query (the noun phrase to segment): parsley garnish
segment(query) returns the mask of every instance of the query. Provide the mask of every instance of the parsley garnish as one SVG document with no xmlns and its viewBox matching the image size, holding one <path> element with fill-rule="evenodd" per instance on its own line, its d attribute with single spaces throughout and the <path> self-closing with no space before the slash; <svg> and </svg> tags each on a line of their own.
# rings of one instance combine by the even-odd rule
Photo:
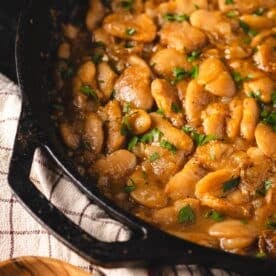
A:
<svg viewBox="0 0 276 276">
<path fill-rule="evenodd" d="M 273 215 L 272 215 L 267 219 L 265 224 L 267 228 L 269 228 L 275 230 L 276 230 L 276 214 L 275 214 Z"/>
<path fill-rule="evenodd" d="M 127 28 L 126 31 L 125 31 L 128 36 L 132 36 L 133 35 L 136 33 L 136 29 L 134 28 Z"/>
<path fill-rule="evenodd" d="M 276 131 L 276 112 L 275 110 L 268 112 L 270 111 L 263 110 L 261 113 L 261 121 L 266 124 L 271 126 L 274 131 Z"/>
<path fill-rule="evenodd" d="M 133 6 L 133 2 L 135 1 L 131 0 L 123 0 L 125 1 L 121 1 L 121 6 L 126 10 L 131 10 Z"/>
<path fill-rule="evenodd" d="M 187 62 L 192 62 L 196 60 L 200 57 L 201 53 L 201 51 L 195 51 L 191 52 L 188 56 L 187 60 L 189 61 Z"/>
<path fill-rule="evenodd" d="M 153 162 L 160 158 L 160 157 L 159 153 L 155 152 L 152 154 L 151 154 L 149 158 L 150 162 Z"/>
<path fill-rule="evenodd" d="M 200 8 L 197 4 L 193 4 L 195 8 L 195 9 L 199 9 Z"/>
<path fill-rule="evenodd" d="M 240 74 L 240 73 L 236 71 L 232 71 L 231 74 L 234 80 L 238 87 L 239 87 L 244 83 L 242 82 L 250 80 L 254 77 L 250 74 L 246 76 L 245 77 Z"/>
<path fill-rule="evenodd" d="M 68 66 L 67 68 L 62 71 L 61 70 L 61 75 L 64 80 L 68 80 L 68 79 L 72 78 L 72 77 L 74 74 L 74 70 L 72 66 Z"/>
<path fill-rule="evenodd" d="M 257 258 L 265 258 L 266 256 L 267 255 L 263 252 L 257 252 L 256 255 Z"/>
<path fill-rule="evenodd" d="M 194 223 L 196 218 L 195 214 L 191 206 L 189 204 L 180 209 L 180 210 L 178 214 L 178 219 L 179 223 L 190 224 L 190 223 Z"/>
<path fill-rule="evenodd" d="M 170 13 L 166 13 L 168 14 L 164 14 L 163 17 L 165 20 L 170 21 L 175 21 L 180 22 L 187 21 L 189 20 L 189 16 L 185 14 L 179 14 L 181 15 Z"/>
<path fill-rule="evenodd" d="M 91 87 L 92 86 L 86 85 L 82 85 L 80 89 L 81 92 L 87 96 L 89 96 L 93 98 L 93 100 L 98 101 L 98 97 L 96 93 Z"/>
<path fill-rule="evenodd" d="M 261 102 L 261 91 L 259 90 L 255 90 L 257 91 L 251 91 L 249 94 L 249 96 L 257 100 L 257 101 Z"/>
<path fill-rule="evenodd" d="M 178 113 L 181 112 L 181 109 L 177 103 L 172 103 L 171 108 L 171 109 L 174 113 Z"/>
<path fill-rule="evenodd" d="M 272 185 L 272 181 L 270 180 L 265 180 L 263 183 L 262 187 L 260 187 L 260 188 L 256 190 L 256 194 L 260 195 L 261 196 L 265 196 L 267 192 L 271 187 Z"/>
<path fill-rule="evenodd" d="M 190 76 L 190 72 L 185 71 L 183 68 L 179 67 L 174 67 L 173 69 L 173 73 L 174 81 L 175 83 L 184 79 Z"/>
<path fill-rule="evenodd" d="M 220 213 L 215 210 L 209 210 L 204 216 L 205 218 L 209 218 L 217 222 L 224 220 L 224 216 Z"/>
<path fill-rule="evenodd" d="M 136 136 L 134 136 L 130 141 L 128 144 L 128 150 L 130 151 L 138 144 L 139 140 L 140 139 Z"/>
<path fill-rule="evenodd" d="M 91 149 L 91 144 L 88 142 L 90 141 L 84 140 L 83 139 L 82 144 L 85 150 L 90 151 L 91 151 L 92 147 Z"/>
<path fill-rule="evenodd" d="M 276 108 L 276 92 L 273 91 L 272 94 L 272 102 L 273 108 Z"/>
<path fill-rule="evenodd" d="M 92 47 L 98 48 L 102 48 L 106 46 L 105 45 L 104 42 L 100 41 L 96 41 L 92 43 Z"/>
<path fill-rule="evenodd" d="M 234 1 L 235 0 L 225 0 L 225 3 L 226 5 L 235 4 Z"/>
<path fill-rule="evenodd" d="M 99 53 L 95 53 L 91 56 L 93 63 L 97 65 L 98 64 L 102 61 L 103 55 Z"/>
<path fill-rule="evenodd" d="M 156 113 L 164 116 L 164 110 L 159 108 L 156 112 Z"/>
<path fill-rule="evenodd" d="M 131 127 L 128 120 L 128 116 L 125 116 L 122 121 L 120 132 L 121 132 L 121 135 L 126 136 L 128 135 L 131 130 Z"/>
<path fill-rule="evenodd" d="M 223 193 L 225 193 L 235 188 L 239 185 L 240 181 L 240 177 L 239 177 L 232 179 L 228 181 L 223 184 Z"/>
<path fill-rule="evenodd" d="M 253 12 L 254 15 L 261 16 L 264 14 L 265 10 L 263 7 L 261 7 L 259 8 Z"/>
<path fill-rule="evenodd" d="M 239 25 L 245 33 L 251 37 L 255 36 L 259 33 L 255 30 L 250 28 L 250 26 L 246 23 L 244 21 L 240 20 L 239 23 Z"/>
<path fill-rule="evenodd" d="M 197 146 L 200 146 L 205 144 L 213 140 L 217 140 L 217 137 L 213 135 L 207 135 L 198 133 L 191 127 L 187 125 L 185 126 L 183 126 L 182 129 L 186 134 L 190 134 L 191 137 Z"/>
<path fill-rule="evenodd" d="M 199 71 L 199 65 L 197 65 L 193 67 L 191 71 L 191 73 L 190 73 L 192 78 L 195 79 L 198 77 Z"/>
<path fill-rule="evenodd" d="M 226 12 L 226 16 L 230 18 L 234 18 L 238 16 L 238 12 L 234 10 L 231 11 L 230 10 L 227 14 Z"/>
<path fill-rule="evenodd" d="M 52 104 L 52 108 L 58 111 L 64 111 L 64 106 L 60 104 Z"/>
<path fill-rule="evenodd" d="M 166 149 L 173 153 L 173 154 L 177 154 L 176 153 L 177 150 L 175 146 L 168 141 L 166 140 L 162 140 L 160 143 L 160 145 L 161 147 Z"/>
<path fill-rule="evenodd" d="M 125 48 L 133 48 L 134 47 L 131 41 L 127 41 L 125 44 Z"/>
<path fill-rule="evenodd" d="M 130 102 L 125 102 L 123 105 L 123 113 L 128 113 L 130 110 Z"/>
<path fill-rule="evenodd" d="M 157 128 L 153 128 L 152 130 L 142 136 L 142 138 L 140 139 L 142 143 L 152 143 L 154 141 L 159 141 L 164 134 Z"/>
<path fill-rule="evenodd" d="M 136 185 L 134 181 L 132 180 L 134 179 L 129 178 L 129 180 L 125 187 L 124 186 L 124 191 L 128 193 L 129 193 L 135 190 L 136 189 Z"/>
</svg>

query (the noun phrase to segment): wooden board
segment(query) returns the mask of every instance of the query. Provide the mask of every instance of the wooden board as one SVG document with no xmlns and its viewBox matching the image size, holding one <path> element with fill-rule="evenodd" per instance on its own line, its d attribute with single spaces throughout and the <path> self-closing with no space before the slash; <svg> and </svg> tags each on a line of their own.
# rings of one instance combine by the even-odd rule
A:
<svg viewBox="0 0 276 276">
<path fill-rule="evenodd" d="M 64 262 L 53 259 L 38 257 L 24 257 L 20 258 L 13 259 L 0 263 L 0 276 L 59 276 L 88 276 L 92 274 L 90 274 L 81 270 L 78 268 Z"/>
</svg>

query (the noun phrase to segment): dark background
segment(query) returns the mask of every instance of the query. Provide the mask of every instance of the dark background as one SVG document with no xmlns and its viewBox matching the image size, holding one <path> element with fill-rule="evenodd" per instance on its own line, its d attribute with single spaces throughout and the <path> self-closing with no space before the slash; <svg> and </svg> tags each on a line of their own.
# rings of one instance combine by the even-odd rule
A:
<svg viewBox="0 0 276 276">
<path fill-rule="evenodd" d="M 4 74 L 10 78 L 15 81 L 16 79 L 15 67 L 14 52 L 14 46 L 16 30 L 17 22 L 19 15 L 20 11 L 26 2 L 22 0 L 0 0 L 0 73 Z"/>
</svg>

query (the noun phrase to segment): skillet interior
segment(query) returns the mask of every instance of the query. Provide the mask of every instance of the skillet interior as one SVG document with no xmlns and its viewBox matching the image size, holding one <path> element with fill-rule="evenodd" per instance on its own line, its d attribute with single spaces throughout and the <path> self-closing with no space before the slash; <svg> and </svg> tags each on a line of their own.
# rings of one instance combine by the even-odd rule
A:
<svg viewBox="0 0 276 276">
<path fill-rule="evenodd" d="M 229 268 L 243 271 L 250 263 L 250 270 L 254 271 L 266 269 L 276 269 L 274 261 L 266 260 L 259 260 L 249 257 L 243 257 L 199 246 L 176 238 L 164 233 L 124 212 L 100 194 L 92 181 L 81 177 L 65 154 L 65 149 L 57 134 L 50 118 L 50 111 L 48 105 L 48 91 L 52 89 L 53 85 L 51 74 L 53 68 L 54 54 L 58 31 L 59 22 L 66 19 L 65 14 L 72 9 L 73 1 L 49 1 L 41 3 L 31 0 L 30 5 L 22 15 L 17 38 L 17 66 L 19 83 L 24 94 L 24 112 L 28 99 L 31 107 L 31 117 L 24 117 L 21 125 L 9 176 L 11 186 L 29 209 L 59 235 L 63 236 L 62 240 L 89 260 L 107 265 L 112 265 L 147 262 L 152 263 L 199 263 L 211 266 Z M 73 179 L 75 184 L 92 199 L 103 207 L 110 215 L 128 225 L 135 233 L 133 241 L 121 243 L 102 243 L 90 237 L 71 223 L 54 208 L 38 193 L 28 180 L 28 170 L 35 145 L 43 144 L 48 152 L 67 173 Z M 51 24 L 47 11 L 51 8 L 57 10 L 56 24 Z M 30 135 L 23 134 L 23 141 L 28 138 L 28 143 L 22 143 L 21 135 L 23 130 L 39 125 L 37 134 L 33 128 Z M 40 212 L 35 209 L 39 208 Z"/>
</svg>

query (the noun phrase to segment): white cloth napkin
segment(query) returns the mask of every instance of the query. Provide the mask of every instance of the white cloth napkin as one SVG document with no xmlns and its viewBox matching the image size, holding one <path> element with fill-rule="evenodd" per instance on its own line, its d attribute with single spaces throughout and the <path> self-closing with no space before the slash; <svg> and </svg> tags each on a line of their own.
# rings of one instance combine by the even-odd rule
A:
<svg viewBox="0 0 276 276">
<path fill-rule="evenodd" d="M 4 76 L 0 74 L 0 261 L 12 258 L 29 255 L 49 257 L 62 260 L 77 266 L 96 275 L 123 275 L 127 276 L 162 275 L 230 275 L 222 270 L 204 268 L 200 266 L 192 265 L 181 265 L 174 267 L 170 266 L 151 269 L 147 268 L 130 268 L 106 269 L 92 265 L 82 258 L 73 252 L 60 242 L 39 224 L 22 206 L 10 189 L 7 182 L 7 175 L 9 162 L 11 155 L 19 117 L 21 108 L 21 96 L 18 87 Z M 130 233 L 126 227 L 120 223 L 109 218 L 106 213 L 90 201 L 75 187 L 59 168 L 55 167 L 52 162 L 42 155 L 41 151 L 37 149 L 34 156 L 30 179 L 39 190 L 57 207 L 68 217 L 83 229 L 97 238 L 105 241 L 128 240 Z"/>
</svg>

